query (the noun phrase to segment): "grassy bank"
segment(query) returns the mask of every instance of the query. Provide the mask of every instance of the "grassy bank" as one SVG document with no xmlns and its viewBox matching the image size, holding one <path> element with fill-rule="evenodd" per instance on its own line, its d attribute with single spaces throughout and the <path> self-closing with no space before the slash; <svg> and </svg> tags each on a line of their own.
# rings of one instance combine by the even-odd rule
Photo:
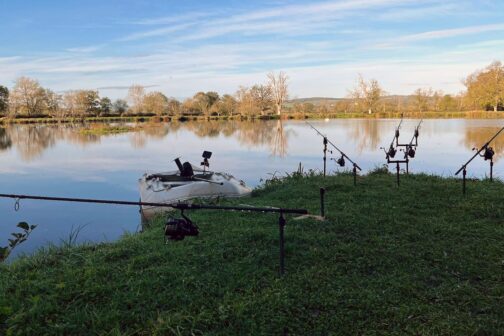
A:
<svg viewBox="0 0 504 336">
<path fill-rule="evenodd" d="M 195 211 L 188 214 L 201 228 L 200 236 L 164 245 L 161 221 L 156 221 L 143 234 L 129 235 L 114 243 L 66 248 L 52 248 L 0 267 L 0 334 L 137 335 L 168 334 L 243 335 L 248 334 L 337 335 L 376 334 L 398 334 L 491 335 L 504 334 L 504 184 L 500 182 L 469 181 L 467 197 L 462 197 L 460 181 L 422 175 L 404 177 L 400 188 L 395 187 L 393 174 L 375 173 L 359 178 L 357 187 L 352 186 L 352 176 L 344 174 L 324 179 L 319 176 L 287 179 L 270 183 L 251 197 L 230 202 L 236 204 L 270 205 L 306 208 L 315 213 L 319 210 L 319 186 L 326 186 L 327 221 L 321 222 L 311 219 L 295 220 L 288 216 L 286 231 L 286 276 L 278 277 L 278 235 L 277 218 L 273 215 Z"/>
<path fill-rule="evenodd" d="M 170 116 L 136 116 L 92 117 L 77 117 L 55 118 L 49 116 L 40 118 L 0 118 L 0 124 L 40 124 L 44 123 L 48 124 L 67 123 L 104 122 L 133 122 L 156 121 L 180 121 L 197 120 L 201 121 L 210 120 L 250 120 L 259 119 L 268 120 L 279 119 L 278 115 L 268 115 L 262 116 L 258 115 L 248 116 L 244 116 L 237 114 L 230 116 L 212 116 L 192 115 Z M 455 111 L 445 112 L 427 111 L 425 112 L 379 112 L 371 114 L 363 113 L 346 112 L 332 113 L 317 113 L 289 112 L 282 114 L 282 119 L 341 119 L 364 118 L 378 119 L 379 118 L 400 118 L 402 114 L 406 118 L 442 119 L 459 118 L 496 119 L 504 118 L 504 112 L 482 111 Z"/>
<path fill-rule="evenodd" d="M 93 124 L 85 128 L 79 130 L 79 133 L 83 135 L 101 135 L 118 134 L 136 131 L 142 129 L 141 127 L 127 126 L 121 125 L 123 126 L 107 126 L 107 124 L 102 124 Z"/>
<path fill-rule="evenodd" d="M 48 117 L 32 118 L 0 118 L 0 124 L 41 124 L 76 123 L 87 123 L 91 122 L 98 123 L 121 122 L 139 122 L 156 121 L 160 122 L 179 121 L 197 121 L 220 120 L 247 120 L 260 119 L 269 120 L 278 119 L 278 116 L 274 115 L 262 116 L 243 116 L 239 115 L 225 116 L 214 116 L 192 115 L 182 115 L 178 116 L 132 116 L 96 117 L 71 117 L 59 118 L 47 116 Z"/>
</svg>

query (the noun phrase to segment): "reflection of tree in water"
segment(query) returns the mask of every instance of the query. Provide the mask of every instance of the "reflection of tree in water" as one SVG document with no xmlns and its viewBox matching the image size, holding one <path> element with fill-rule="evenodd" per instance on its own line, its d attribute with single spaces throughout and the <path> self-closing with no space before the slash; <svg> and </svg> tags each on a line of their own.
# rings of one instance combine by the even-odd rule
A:
<svg viewBox="0 0 504 336">
<path fill-rule="evenodd" d="M 134 132 L 130 134 L 129 139 L 130 143 L 133 148 L 138 149 L 144 148 L 147 143 L 147 136 L 143 133 L 139 131 L 138 132 Z"/>
<path fill-rule="evenodd" d="M 0 151 L 3 151 L 8 149 L 12 146 L 12 142 L 10 137 L 5 128 L 0 128 Z"/>
<path fill-rule="evenodd" d="M 244 121 L 239 124 L 239 127 L 237 137 L 240 143 L 244 145 L 251 146 L 270 145 L 273 141 L 273 136 L 274 124 L 269 121 L 265 122 L 257 121 Z"/>
<path fill-rule="evenodd" d="M 192 122 L 188 122 L 184 124 L 185 128 L 189 130 L 193 133 L 199 137 L 215 137 L 219 136 L 223 127 L 224 123 L 219 121 L 211 120 L 212 121 Z"/>
<path fill-rule="evenodd" d="M 130 133 L 129 138 L 131 144 L 133 148 L 137 149 L 144 148 L 150 138 L 155 139 L 162 139 L 170 133 L 171 129 L 171 124 L 161 123 L 163 124 L 154 124 L 151 123 L 143 125 L 141 129 Z"/>
<path fill-rule="evenodd" d="M 386 125 L 377 121 L 373 119 L 360 119 L 358 120 L 353 120 L 349 121 L 351 124 L 349 132 L 349 137 L 353 139 L 359 152 L 361 153 L 365 150 L 369 150 L 371 151 L 376 150 L 380 147 L 386 145 L 382 143 L 381 135 L 387 134 L 388 128 L 385 127 Z M 390 134 L 392 140 L 393 134 L 391 131 Z"/>
<path fill-rule="evenodd" d="M 61 125 L 54 128 L 54 131 L 57 135 L 57 140 L 64 140 L 70 142 L 68 143 L 77 144 L 82 147 L 86 147 L 90 144 L 100 143 L 100 136 L 96 134 L 82 133 L 83 125 L 65 124 L 66 125 Z"/>
<path fill-rule="evenodd" d="M 274 121 L 234 121 L 230 121 L 178 122 L 142 125 L 141 129 L 129 133 L 128 138 L 133 148 L 143 148 L 150 139 L 164 139 L 168 134 L 178 132 L 181 128 L 189 130 L 198 137 L 216 137 L 220 135 L 227 137 L 235 136 L 240 144 L 248 146 L 268 146 L 272 155 L 281 157 L 287 155 L 287 150 L 289 131 L 285 130 L 283 124 L 280 120 Z M 81 132 L 84 126 L 80 124 L 64 124 L 62 125 L 13 125 L 6 128 L 0 128 L 0 150 L 4 150 L 13 145 L 24 160 L 29 161 L 41 155 L 43 151 L 52 146 L 58 141 L 65 141 L 82 146 L 99 143 L 102 137 L 106 137 L 110 135 L 86 133 Z"/>
<path fill-rule="evenodd" d="M 140 131 L 140 133 L 144 133 L 148 138 L 162 139 L 167 136 L 170 132 L 170 124 L 164 123 L 160 124 L 148 124 L 143 127 Z"/>
<path fill-rule="evenodd" d="M 194 122 L 187 122 L 183 123 L 183 127 L 192 132 L 199 137 L 216 137 L 222 134 L 226 137 L 236 135 L 239 142 L 243 145 L 256 147 L 267 145 L 270 149 L 272 155 L 282 157 L 287 154 L 287 148 L 289 132 L 284 129 L 283 124 L 281 120 L 273 121 L 233 121 L 216 121 Z"/>
<path fill-rule="evenodd" d="M 282 121 L 278 120 L 277 122 L 276 129 L 274 133 L 274 140 L 271 146 L 271 154 L 274 156 L 282 157 L 286 156 L 288 148 L 288 132 L 285 132 Z"/>
<path fill-rule="evenodd" d="M 100 141 L 100 137 L 92 134 L 81 134 L 82 125 L 63 124 L 65 125 L 13 125 L 3 129 L 5 134 L 0 130 L 0 149 L 5 149 L 1 146 L 7 145 L 9 146 L 12 144 L 20 154 L 21 158 L 26 161 L 30 161 L 39 156 L 48 148 L 52 147 L 59 141 L 65 141 L 85 146 L 90 143 L 96 143 Z"/>
<path fill-rule="evenodd" d="M 12 142 L 21 156 L 25 161 L 29 161 L 41 155 L 45 149 L 51 147 L 56 143 L 54 127 L 49 127 L 45 125 L 18 125 L 8 129 Z"/>
<path fill-rule="evenodd" d="M 480 148 L 497 133 L 501 129 L 498 127 L 480 127 L 476 128 L 472 127 L 468 127 L 465 131 L 464 146 L 469 149 L 476 148 Z M 504 151 L 504 130 L 499 136 L 490 143 L 489 147 L 493 148 L 495 152 L 494 161 L 497 161 L 502 155 Z"/>
</svg>

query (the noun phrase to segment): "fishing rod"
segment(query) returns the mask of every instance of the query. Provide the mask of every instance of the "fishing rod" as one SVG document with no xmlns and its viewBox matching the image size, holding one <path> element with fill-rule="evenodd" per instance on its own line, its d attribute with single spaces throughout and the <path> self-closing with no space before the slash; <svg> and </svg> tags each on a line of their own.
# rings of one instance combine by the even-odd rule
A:
<svg viewBox="0 0 504 336">
<path fill-rule="evenodd" d="M 476 152 L 466 163 L 462 165 L 460 169 L 454 174 L 457 175 L 462 171 L 463 173 L 463 194 L 467 193 L 466 192 L 466 184 L 467 166 L 472 160 L 478 156 L 483 157 L 485 161 L 490 160 L 490 181 L 493 181 L 493 157 L 495 153 L 494 149 L 491 147 L 489 147 L 490 143 L 504 130 L 503 126 L 499 131 L 478 150 Z M 473 148 L 474 151 L 478 148 Z M 480 154 L 484 151 L 483 155 Z"/>
<path fill-rule="evenodd" d="M 235 206 L 207 205 L 186 203 L 162 203 L 134 201 L 107 200 L 101 199 L 76 198 L 62 197 L 55 197 L 31 195 L 7 194 L 0 194 L 0 198 L 9 198 L 16 199 L 16 202 L 23 199 L 40 200 L 51 201 L 84 203 L 107 204 L 137 206 L 166 207 L 181 210 L 195 210 L 199 209 L 214 210 L 242 211 L 263 212 L 287 213 L 296 214 L 306 214 L 309 212 L 305 209 L 295 209 L 271 207 Z"/>
<path fill-rule="evenodd" d="M 389 147 L 389 150 L 387 151 L 383 148 L 386 154 L 388 160 L 388 157 L 394 158 L 396 154 L 397 151 L 395 147 L 394 148 L 394 143 L 395 141 L 397 146 L 398 144 L 398 139 L 400 135 L 400 128 L 403 122 L 403 116 L 401 113 L 401 118 L 399 123 L 395 130 L 394 136 Z"/>
<path fill-rule="evenodd" d="M 416 149 L 415 149 L 418 145 L 419 130 L 421 125 L 423 121 L 423 119 L 421 119 L 417 126 L 415 128 L 414 133 L 410 142 L 406 147 L 404 151 L 405 153 L 405 159 L 409 158 L 407 157 L 414 158 L 416 153 Z M 413 141 L 415 141 L 415 143 L 413 146 Z"/>
<path fill-rule="evenodd" d="M 19 211 L 19 200 L 24 199 L 51 201 L 104 204 L 145 206 L 164 207 L 172 208 L 181 210 L 181 218 L 169 218 L 165 224 L 164 231 L 165 239 L 165 243 L 169 240 L 182 240 L 187 236 L 197 236 L 199 233 L 199 229 L 188 217 L 184 215 L 184 210 L 194 210 L 199 209 L 214 210 L 237 211 L 263 212 L 266 213 L 280 213 L 278 221 L 279 229 L 280 269 L 281 277 L 285 272 L 285 248 L 284 229 L 286 224 L 286 220 L 284 214 L 308 214 L 307 209 L 280 208 L 274 207 L 236 206 L 205 205 L 184 203 L 165 203 L 141 202 L 113 200 L 78 198 L 41 196 L 31 195 L 7 194 L 0 194 L 0 198 L 9 198 L 16 199 L 14 209 Z"/>
<path fill-rule="evenodd" d="M 403 115 L 401 115 L 401 119 L 398 126 L 396 128 L 394 133 L 394 137 L 389 147 L 388 151 L 383 147 L 379 148 L 384 150 L 386 156 L 387 164 L 396 163 L 396 175 L 397 185 L 400 186 L 400 164 L 402 163 L 406 164 L 406 173 L 409 174 L 409 162 L 410 158 L 414 158 L 416 153 L 416 147 L 418 146 L 418 142 L 419 130 L 423 120 L 422 118 L 415 128 L 413 135 L 410 142 L 402 144 L 399 141 L 400 131 L 399 131 L 403 121 Z M 396 154 L 399 147 L 405 147 L 400 151 L 404 151 L 404 159 L 400 160 L 391 160 L 391 158 L 394 158 Z"/>
<path fill-rule="evenodd" d="M 339 159 L 335 160 L 338 165 L 342 167 L 346 166 L 345 165 L 345 158 L 350 162 L 352 163 L 353 167 L 354 181 L 354 185 L 356 184 L 356 180 L 357 168 L 360 172 L 362 170 L 361 167 L 350 158 L 341 150 L 333 143 L 323 134 L 316 128 L 311 124 L 309 122 L 305 121 L 306 125 L 307 124 L 313 129 L 322 137 L 323 137 L 323 141 L 324 149 L 323 148 L 324 155 L 323 159 L 324 163 L 324 177 L 326 174 L 326 160 L 327 144 L 329 144 L 341 154 L 341 156 Z M 332 151 L 329 152 L 332 154 Z"/>
</svg>

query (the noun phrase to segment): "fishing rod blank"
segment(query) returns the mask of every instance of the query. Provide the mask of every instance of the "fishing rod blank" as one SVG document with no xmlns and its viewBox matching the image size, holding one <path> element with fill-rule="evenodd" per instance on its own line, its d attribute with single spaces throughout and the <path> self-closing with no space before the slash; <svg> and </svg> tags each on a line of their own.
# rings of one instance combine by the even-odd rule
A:
<svg viewBox="0 0 504 336">
<path fill-rule="evenodd" d="M 350 158 L 323 134 L 316 128 L 311 124 L 309 122 L 305 121 L 306 125 L 307 124 L 313 129 L 322 137 L 323 137 L 324 153 L 323 162 L 324 160 L 324 177 L 326 174 L 326 160 L 327 144 L 329 144 L 341 154 L 341 156 L 339 159 L 335 160 L 338 165 L 342 167 L 346 166 L 345 165 L 345 158 L 350 162 L 352 163 L 353 167 L 354 181 L 354 185 L 356 185 L 356 181 L 357 169 L 360 171 L 362 170 L 361 167 Z M 332 153 L 332 151 L 329 152 Z"/>
<path fill-rule="evenodd" d="M 406 147 L 404 151 L 405 153 L 405 158 L 409 157 L 414 159 L 416 152 L 415 148 L 418 146 L 419 129 L 423 121 L 423 119 L 421 119 L 419 123 L 415 128 L 414 133 L 410 142 Z M 413 146 L 413 144 L 414 139 L 415 140 L 415 144 Z"/>
<path fill-rule="evenodd" d="M 463 174 L 463 194 L 467 193 L 466 192 L 466 184 L 467 166 L 472 160 L 478 156 L 483 157 L 485 161 L 490 160 L 490 181 L 493 181 L 493 157 L 495 153 L 494 149 L 488 145 L 504 130 L 504 127 L 503 127 L 488 141 L 464 164 L 461 167 L 454 175 L 458 175 L 462 170 Z M 484 151 L 483 155 L 480 154 Z M 477 150 L 474 147 L 473 150 Z"/>
<path fill-rule="evenodd" d="M 199 209 L 214 210 L 242 211 L 263 212 L 289 213 L 296 214 L 308 214 L 307 210 L 303 209 L 295 209 L 271 207 L 261 207 L 229 206 L 207 205 L 184 203 L 161 203 L 128 201 L 110 200 L 97 199 L 79 198 L 57 197 L 11 194 L 0 194 L 0 198 L 10 198 L 18 200 L 25 199 L 50 201 L 69 202 L 86 203 L 105 204 L 124 205 L 147 206 L 172 208 L 180 210 L 195 210 Z"/>
<path fill-rule="evenodd" d="M 403 120 L 403 116 L 401 114 L 401 119 L 399 125 L 396 127 L 393 139 L 389 147 L 389 150 L 385 152 L 387 156 L 387 160 L 388 158 L 389 157 L 394 158 L 396 154 L 397 151 L 395 145 L 394 147 L 394 143 L 395 141 L 397 147 L 398 143 L 398 139 L 400 135 L 400 128 L 402 124 Z"/>
<path fill-rule="evenodd" d="M 0 194 L 0 197 L 16 199 L 15 209 L 19 210 L 19 200 L 24 199 L 69 202 L 104 204 L 150 206 L 167 207 L 181 210 L 181 214 L 182 218 L 169 218 L 164 227 L 165 239 L 165 243 L 167 239 L 174 240 L 181 240 L 188 236 L 195 236 L 199 233 L 198 228 L 188 217 L 184 215 L 184 210 L 194 210 L 198 209 L 236 211 L 269 212 L 279 213 L 278 225 L 279 225 L 280 275 L 283 276 L 285 272 L 285 245 L 284 230 L 286 223 L 285 214 L 289 213 L 294 214 L 309 214 L 306 209 L 278 208 L 274 207 L 223 206 L 213 205 L 204 205 L 184 203 L 176 203 L 168 204 L 162 203 L 140 202 L 111 200 L 78 198 L 38 196 L 32 195 L 4 194 Z"/>
</svg>

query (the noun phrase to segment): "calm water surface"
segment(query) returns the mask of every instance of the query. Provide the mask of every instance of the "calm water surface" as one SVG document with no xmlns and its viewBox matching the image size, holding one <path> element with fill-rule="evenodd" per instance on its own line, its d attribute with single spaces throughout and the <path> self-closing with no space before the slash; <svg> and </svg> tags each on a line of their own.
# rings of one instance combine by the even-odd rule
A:
<svg viewBox="0 0 504 336">
<path fill-rule="evenodd" d="M 230 121 L 226 122 L 196 122 L 144 125 L 143 130 L 115 135 L 86 135 L 81 132 L 84 126 L 18 125 L 0 128 L 0 193 L 37 194 L 68 197 L 81 197 L 128 200 L 138 200 L 137 180 L 146 171 L 163 171 L 176 169 L 172 159 L 179 156 L 198 165 L 203 150 L 213 151 L 213 155 L 210 161 L 212 170 L 229 172 L 253 187 L 276 172 L 282 173 L 295 171 L 300 161 L 306 169 L 322 169 L 322 139 L 304 121 L 284 121 L 246 122 Z M 28 241 L 15 250 L 15 254 L 29 252 L 50 242 L 57 244 L 69 234 L 72 227 L 84 226 L 77 241 L 103 241 L 114 240 L 126 231 L 136 231 L 139 224 L 139 213 L 137 207 L 63 203 L 22 200 L 19 212 L 14 211 L 14 200 L 0 199 L 0 245 L 6 245 L 7 237 L 20 220 L 39 225 Z M 425 120 L 422 125 L 417 155 L 410 165 L 410 171 L 451 176 L 471 155 L 472 148 L 481 146 L 504 124 L 503 120 L 452 120 Z M 398 120 L 351 119 L 347 120 L 313 121 L 312 124 L 324 133 L 366 171 L 385 164 L 384 154 L 380 147 L 389 145 Z M 494 173 L 496 177 L 504 178 L 504 162 L 499 161 L 504 149 L 504 134 L 491 144 L 497 152 Z M 477 158 L 469 167 L 469 176 L 481 178 L 488 174 L 488 162 Z M 401 130 L 401 140 L 410 141 L 417 120 L 404 120 Z M 338 171 L 334 161 L 329 161 L 330 171 Z"/>
</svg>

